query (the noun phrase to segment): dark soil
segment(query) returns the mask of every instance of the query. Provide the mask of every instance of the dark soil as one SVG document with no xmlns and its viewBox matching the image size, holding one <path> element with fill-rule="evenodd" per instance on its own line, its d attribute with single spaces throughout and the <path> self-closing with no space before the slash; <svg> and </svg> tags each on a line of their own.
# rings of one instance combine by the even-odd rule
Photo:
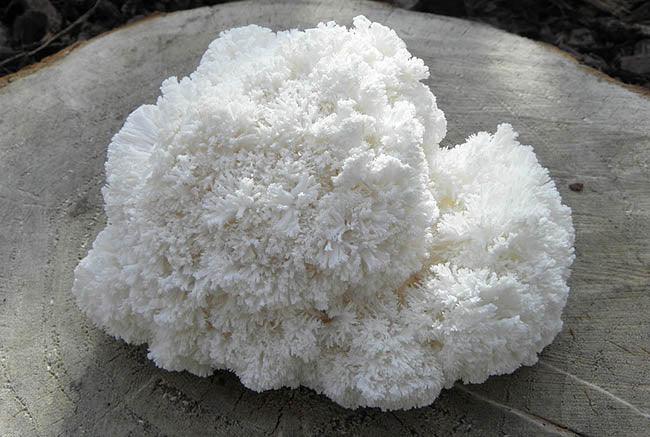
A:
<svg viewBox="0 0 650 437">
<path fill-rule="evenodd" d="M 473 0 L 457 1 L 393 0 L 417 10 L 466 18 L 491 24 L 496 27 L 536 40 L 547 42 L 573 55 L 580 61 L 624 82 L 650 87 L 650 1 L 644 0 Z"/>
<path fill-rule="evenodd" d="M 552 44 L 570 53 L 582 62 L 624 82 L 650 87 L 650 1 L 643 0 L 400 0 L 387 0 L 402 8 L 465 18 L 488 23 L 510 32 Z M 169 12 L 220 3 L 224 0 L 0 0 L 0 76 L 16 71 L 72 44 L 156 12 Z"/>
</svg>

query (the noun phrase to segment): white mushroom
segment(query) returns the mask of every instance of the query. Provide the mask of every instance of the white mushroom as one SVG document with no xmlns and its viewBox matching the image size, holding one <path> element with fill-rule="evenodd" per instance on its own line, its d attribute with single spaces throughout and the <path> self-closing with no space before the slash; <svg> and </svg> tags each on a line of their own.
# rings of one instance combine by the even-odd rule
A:
<svg viewBox="0 0 650 437">
<path fill-rule="evenodd" d="M 165 80 L 158 103 L 136 109 L 109 146 L 104 194 L 108 223 L 76 270 L 73 291 L 82 310 L 108 333 L 131 343 L 148 343 L 150 357 L 160 367 L 208 376 L 215 369 L 230 369 L 253 391 L 305 384 L 346 407 L 369 406 L 396 409 L 427 405 L 458 379 L 472 383 L 534 363 L 561 328 L 574 235 L 569 208 L 563 205 L 554 184 L 529 147 L 519 145 L 510 125 L 500 125 L 494 135 L 482 133 L 451 149 L 438 147 L 446 132 L 446 120 L 424 80 L 429 72 L 422 60 L 412 56 L 394 31 L 358 16 L 350 29 L 329 22 L 307 30 L 278 32 L 252 25 L 224 32 L 211 44 L 196 71 L 187 78 Z"/>
</svg>

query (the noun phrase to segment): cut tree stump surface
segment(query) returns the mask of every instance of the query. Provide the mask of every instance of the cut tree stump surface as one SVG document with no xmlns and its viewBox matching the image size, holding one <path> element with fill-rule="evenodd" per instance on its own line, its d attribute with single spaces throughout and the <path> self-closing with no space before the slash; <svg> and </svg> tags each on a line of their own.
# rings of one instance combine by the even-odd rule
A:
<svg viewBox="0 0 650 437">
<path fill-rule="evenodd" d="M 94 39 L 42 66 L 11 78 L 0 90 L 0 408 L 0 436 L 63 435 L 313 435 L 345 433 L 352 435 L 603 435 L 641 436 L 650 434 L 650 98 L 593 73 L 550 47 L 472 22 L 404 11 L 366 1 L 282 1 L 233 3 L 155 17 Z M 577 237 L 570 296 L 564 314 L 564 329 L 543 352 L 538 364 L 478 385 L 455 385 L 430 406 L 407 411 L 384 412 L 374 409 L 347 410 L 306 388 L 255 393 L 243 387 L 234 375 L 222 370 L 207 378 L 158 369 L 146 358 L 146 348 L 126 345 L 93 327 L 76 306 L 70 291 L 75 267 L 105 223 L 101 195 L 107 146 L 130 112 L 143 103 L 155 102 L 161 81 L 171 75 L 182 76 L 192 72 L 210 41 L 227 28 L 255 23 L 277 29 L 312 27 L 325 19 L 348 25 L 358 13 L 394 28 L 415 56 L 422 57 L 432 72 L 428 81 L 449 121 L 449 133 L 443 144 L 454 145 L 478 130 L 494 131 L 498 122 L 511 122 L 523 143 L 533 145 L 541 163 L 549 168 L 566 204 L 572 208 Z M 569 184 L 584 183 L 583 191 L 571 191 Z"/>
</svg>

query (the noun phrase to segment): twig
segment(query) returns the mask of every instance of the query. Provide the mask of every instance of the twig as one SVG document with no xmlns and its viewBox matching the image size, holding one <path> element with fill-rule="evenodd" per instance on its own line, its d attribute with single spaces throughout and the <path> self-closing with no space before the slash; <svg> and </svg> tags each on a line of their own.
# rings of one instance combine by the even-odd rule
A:
<svg viewBox="0 0 650 437">
<path fill-rule="evenodd" d="M 30 51 L 17 54 L 0 62 L 0 68 L 7 64 L 17 59 L 34 55 L 51 44 L 52 42 L 68 32 L 77 25 L 86 20 L 95 10 L 98 6 L 102 0 L 97 0 L 93 6 L 76 20 L 65 28 L 50 38 L 42 44 L 36 48 Z"/>
</svg>

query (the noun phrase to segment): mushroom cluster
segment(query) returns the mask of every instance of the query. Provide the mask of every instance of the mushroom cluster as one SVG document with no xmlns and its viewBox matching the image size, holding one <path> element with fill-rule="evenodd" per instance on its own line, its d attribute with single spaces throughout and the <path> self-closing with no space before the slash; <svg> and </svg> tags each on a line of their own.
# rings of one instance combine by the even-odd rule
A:
<svg viewBox="0 0 650 437">
<path fill-rule="evenodd" d="M 148 343 L 150 357 L 159 367 L 207 375 L 220 368 L 234 371 L 245 386 L 257 391 L 306 385 L 347 407 L 370 406 L 393 410 L 427 405 L 455 381 L 482 382 L 490 375 L 512 372 L 522 364 L 531 365 L 562 327 L 561 313 L 569 291 L 566 283 L 573 258 L 574 233 L 569 208 L 563 206 L 555 185 L 529 146 L 520 145 L 510 125 L 501 124 L 494 134 L 478 133 L 453 149 L 438 146 L 446 133 L 446 120 L 429 88 L 422 81 L 430 76 L 422 60 L 412 56 L 393 30 L 359 16 L 349 29 L 331 22 L 312 29 L 276 32 L 254 25 L 228 30 L 211 43 L 195 72 L 179 81 L 173 77 L 163 82 L 158 102 L 135 109 L 109 146 L 103 195 L 108 222 L 76 269 L 73 290 L 80 308 L 107 333 L 133 344 Z"/>
</svg>

